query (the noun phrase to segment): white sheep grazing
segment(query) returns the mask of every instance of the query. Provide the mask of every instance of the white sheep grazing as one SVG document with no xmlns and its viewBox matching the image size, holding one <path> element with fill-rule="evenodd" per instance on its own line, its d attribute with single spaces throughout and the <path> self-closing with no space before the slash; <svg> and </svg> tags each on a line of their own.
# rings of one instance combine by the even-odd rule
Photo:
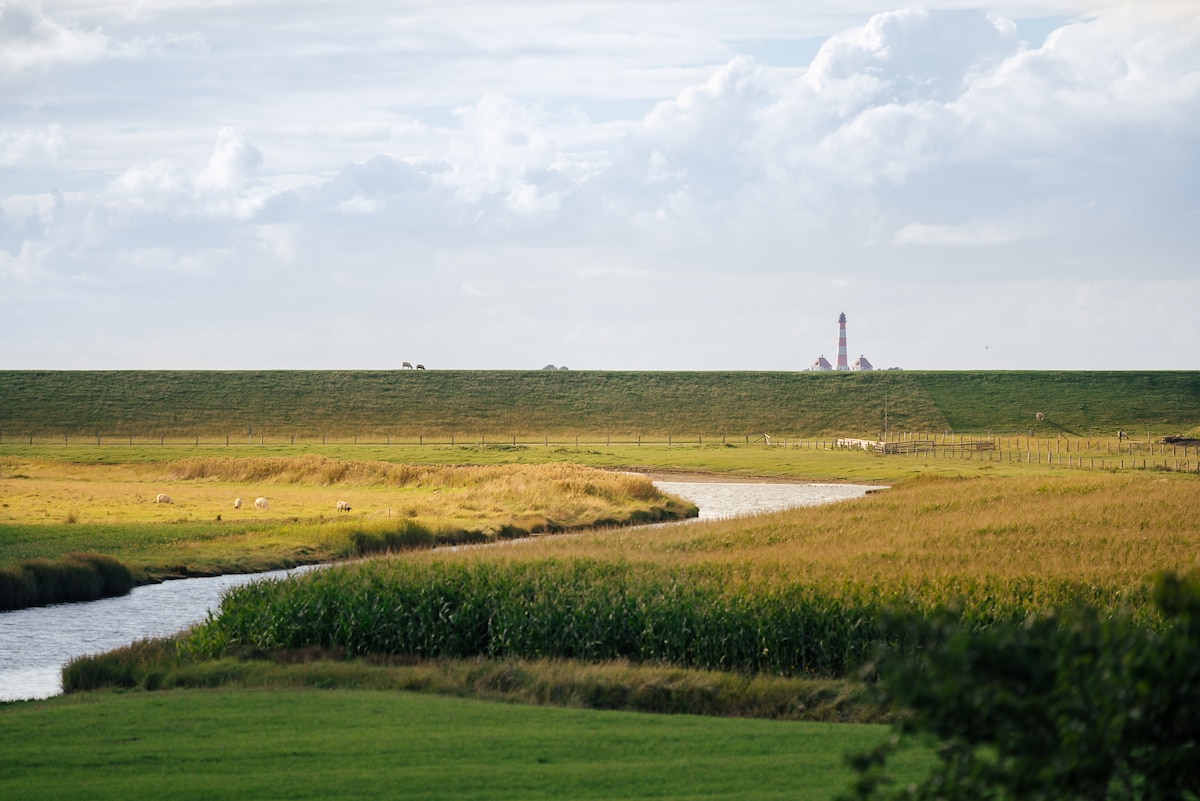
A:
<svg viewBox="0 0 1200 801">
<path fill-rule="evenodd" d="M 267 510 L 269 507 L 268 500 L 264 497 L 260 497 L 255 500 L 255 508 L 258 509 Z"/>
<path fill-rule="evenodd" d="M 239 497 L 234 499 L 233 505 L 235 509 L 240 509 L 242 505 L 242 499 Z"/>
<path fill-rule="evenodd" d="M 348 502 L 340 500 L 336 504 L 337 511 L 342 512 L 350 512 L 351 508 Z"/>
<path fill-rule="evenodd" d="M 155 504 L 172 504 L 173 502 L 171 498 L 167 495 L 162 493 L 156 495 Z"/>
</svg>

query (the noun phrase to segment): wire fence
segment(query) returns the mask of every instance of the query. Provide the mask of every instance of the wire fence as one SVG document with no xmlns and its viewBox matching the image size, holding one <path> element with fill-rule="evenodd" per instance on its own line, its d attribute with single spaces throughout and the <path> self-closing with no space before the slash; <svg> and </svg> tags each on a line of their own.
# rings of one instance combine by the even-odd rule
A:
<svg viewBox="0 0 1200 801">
<path fill-rule="evenodd" d="M 518 449 L 593 449 L 599 447 L 750 447 L 833 451 L 837 450 L 864 451 L 887 458 L 946 459 L 1102 470 L 1149 469 L 1200 473 L 1200 442 L 1191 439 L 1181 443 L 1152 439 L 1065 437 L 1049 438 L 1015 434 L 971 434 L 916 432 L 893 432 L 875 439 L 828 437 L 773 436 L 769 434 L 676 435 L 672 434 L 635 435 L 559 434 L 528 435 L 438 434 L 429 435 L 347 434 L 164 434 L 150 435 L 0 434 L 0 447 L 18 451 L 22 448 L 73 448 L 158 447 L 166 449 L 270 448 L 301 446 L 307 448 L 382 447 L 479 448 L 491 450 Z"/>
</svg>

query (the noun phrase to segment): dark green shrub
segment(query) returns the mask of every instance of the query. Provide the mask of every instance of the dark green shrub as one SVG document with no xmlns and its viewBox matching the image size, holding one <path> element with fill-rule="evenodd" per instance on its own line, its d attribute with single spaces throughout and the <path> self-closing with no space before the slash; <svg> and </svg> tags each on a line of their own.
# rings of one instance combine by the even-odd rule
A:
<svg viewBox="0 0 1200 801">
<path fill-rule="evenodd" d="M 1197 799 L 1200 789 L 1200 582 L 1165 576 L 1156 584 L 1155 601 L 1162 618 L 1155 624 L 1138 623 L 1127 612 L 1105 613 L 1091 607 L 1074 608 L 1016 624 L 972 631 L 951 615 L 932 622 L 910 621 L 904 627 L 925 647 L 914 654 L 886 656 L 878 667 L 880 700 L 907 714 L 903 732 L 934 736 L 939 742 L 937 769 L 918 788 L 892 788 L 886 780 L 887 745 L 878 753 L 856 757 L 859 778 L 855 798 L 980 799 Z"/>
<path fill-rule="evenodd" d="M 54 562 L 46 560 L 29 560 L 0 571 L 0 611 L 57 603 L 85 601 L 125 594 L 131 590 L 135 583 L 130 569 L 111 557 L 95 554 L 72 553 Z"/>
</svg>

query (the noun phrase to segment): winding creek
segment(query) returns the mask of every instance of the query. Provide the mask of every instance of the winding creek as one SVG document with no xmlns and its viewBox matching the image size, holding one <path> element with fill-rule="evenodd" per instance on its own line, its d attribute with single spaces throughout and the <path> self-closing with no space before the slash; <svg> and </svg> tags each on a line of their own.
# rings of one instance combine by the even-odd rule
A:
<svg viewBox="0 0 1200 801">
<path fill-rule="evenodd" d="M 208 611 L 216 608 L 225 589 L 265 577 L 280 577 L 300 570 L 188 579 L 135 588 L 129 595 L 87 603 L 65 604 L 0 613 L 0 701 L 42 698 L 61 693 L 61 667 L 78 656 L 115 649 L 140 639 L 168 636 L 204 619 Z M 700 509 L 700 520 L 725 518 L 835 502 L 862 496 L 876 487 L 841 484 L 801 484 L 710 481 L 656 480 L 655 484 L 664 491 L 695 503 Z"/>
</svg>

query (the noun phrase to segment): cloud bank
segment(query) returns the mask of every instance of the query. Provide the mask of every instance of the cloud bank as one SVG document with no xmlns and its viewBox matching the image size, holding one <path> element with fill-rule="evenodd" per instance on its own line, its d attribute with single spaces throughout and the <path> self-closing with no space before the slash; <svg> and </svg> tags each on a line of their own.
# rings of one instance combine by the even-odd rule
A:
<svg viewBox="0 0 1200 801">
<path fill-rule="evenodd" d="M 1200 326 L 1171 313 L 1179 299 L 1200 290 L 1195 259 L 1200 237 L 1200 17 L 1180 5 L 1063 15 L 1038 42 L 1023 34 L 1023 21 L 983 9 L 887 10 L 819 37 L 795 36 L 771 47 L 813 48 L 800 66 L 754 55 L 772 28 L 771 4 L 754 5 L 733 39 L 715 22 L 668 36 L 666 24 L 636 35 L 608 17 L 585 29 L 551 18 L 523 39 L 481 7 L 473 24 L 457 27 L 455 10 L 421 5 L 406 17 L 361 3 L 320 34 L 324 4 L 305 5 L 314 26 L 285 25 L 277 7 L 235 3 L 216 10 L 166 5 L 137 17 L 84 18 L 78 8 L 11 2 L 0 5 L 0 175 L 0 290 L 17 311 L 0 322 L 0 367 L 387 367 L 412 358 L 445 367 L 728 368 L 801 369 L 831 347 L 837 313 L 845 309 L 863 350 L 876 365 L 937 368 L 1195 368 Z M 237 20 L 262 23 L 262 40 L 227 33 Z M 1129 340 L 1163 319 L 1157 343 Z"/>
</svg>

